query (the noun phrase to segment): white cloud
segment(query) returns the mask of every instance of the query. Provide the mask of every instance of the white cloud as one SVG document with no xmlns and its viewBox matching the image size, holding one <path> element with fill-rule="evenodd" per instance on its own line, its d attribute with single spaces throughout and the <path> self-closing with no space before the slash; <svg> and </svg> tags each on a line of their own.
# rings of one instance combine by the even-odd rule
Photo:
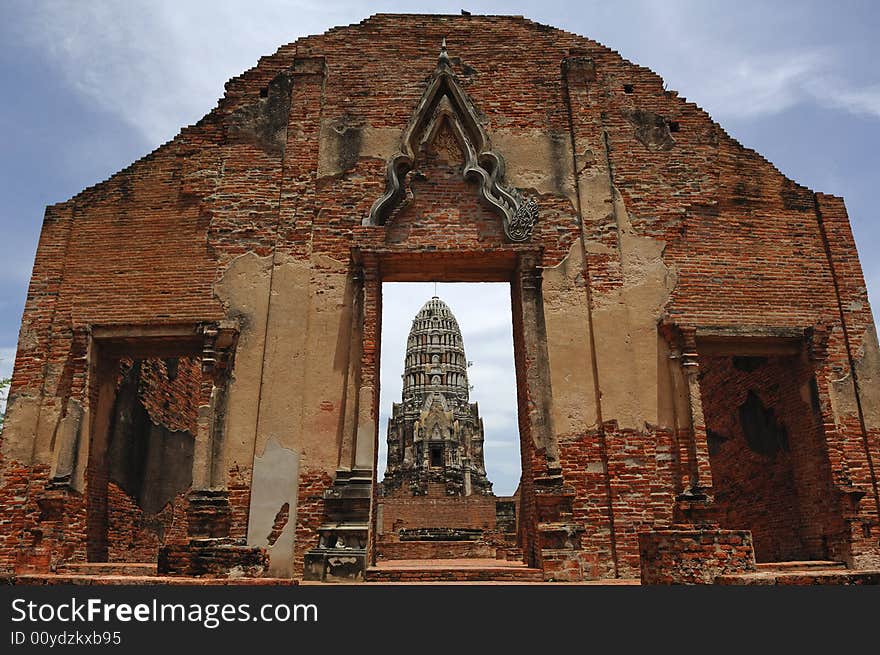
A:
<svg viewBox="0 0 880 655">
<path fill-rule="evenodd" d="M 228 79 L 255 65 L 257 59 L 302 36 L 321 33 L 332 27 L 357 22 L 378 11 L 457 12 L 457 6 L 447 2 L 415 3 L 393 2 L 334 2 L 271 0 L 238 3 L 207 0 L 132 0 L 122 3 L 53 0 L 30 5 L 30 18 L 22 27 L 26 39 L 43 50 L 77 93 L 90 103 L 122 119 L 154 146 L 173 137 L 182 126 L 192 124 L 213 107 Z M 795 30 L 780 35 L 772 26 L 789 24 L 792 7 L 766 7 L 738 12 L 700 3 L 643 1 L 612 8 L 598 2 L 584 3 L 578 8 L 552 3 L 536 6 L 521 2 L 474 2 L 474 13 L 518 13 L 602 40 L 628 57 L 636 56 L 666 77 L 667 82 L 719 118 L 749 118 L 776 113 L 802 102 L 813 102 L 846 111 L 880 116 L 877 86 L 861 87 L 847 81 L 847 63 L 832 55 L 832 47 L 822 42 L 794 38 Z M 835 79 L 835 93 L 813 93 L 816 80 Z"/>
<path fill-rule="evenodd" d="M 125 121 L 154 146 L 172 138 L 182 126 L 192 124 L 213 108 L 223 92 L 224 82 L 256 64 L 259 57 L 273 53 L 278 47 L 306 34 L 319 33 L 338 23 L 351 22 L 349 17 L 363 12 L 350 4 L 275 0 L 251 3 L 161 0 L 129 0 L 125 2 L 97 2 L 84 0 L 76 2 L 57 1 L 32 4 L 30 19 L 23 27 L 26 39 L 43 50 L 73 88 L 85 100 Z"/>
<path fill-rule="evenodd" d="M 813 96 L 817 102 L 827 107 L 841 109 L 853 114 L 880 117 L 880 84 L 869 85 L 861 88 L 853 88 L 834 76 L 818 76 L 808 81 L 805 87 Z"/>
<path fill-rule="evenodd" d="M 607 45 L 660 73 L 667 85 L 708 111 L 717 120 L 752 119 L 774 115 L 804 103 L 880 117 L 880 97 L 877 85 L 862 86 L 851 79 L 854 62 L 846 57 L 845 44 L 831 29 L 816 35 L 808 29 L 822 14 L 813 7 L 794 17 L 792 7 L 783 3 L 742 4 L 738 10 L 713 4 L 685 1 L 630 3 L 632 20 L 622 21 L 619 15 L 605 16 L 607 23 L 599 25 L 611 39 Z M 596 38 L 590 26 L 585 24 L 583 33 Z M 800 17 L 805 23 L 791 29 Z"/>
</svg>

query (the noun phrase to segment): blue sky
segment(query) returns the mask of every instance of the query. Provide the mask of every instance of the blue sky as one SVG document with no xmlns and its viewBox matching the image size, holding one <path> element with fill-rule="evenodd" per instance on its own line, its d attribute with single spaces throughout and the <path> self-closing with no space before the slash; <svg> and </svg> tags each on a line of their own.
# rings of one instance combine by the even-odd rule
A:
<svg viewBox="0 0 880 655">
<path fill-rule="evenodd" d="M 0 8 L 0 210 L 0 375 L 8 375 L 45 205 L 62 201 L 143 156 L 209 111 L 222 94 L 225 81 L 255 64 L 258 58 L 299 37 L 360 20 L 379 11 L 457 13 L 463 8 L 475 13 L 520 14 L 537 21 L 594 38 L 663 76 L 668 86 L 707 110 L 733 137 L 764 155 L 789 177 L 813 189 L 844 196 L 850 214 L 876 318 L 880 295 L 880 228 L 873 198 L 880 174 L 880 4 L 870 1 L 732 2 L 723 4 L 703 1 L 525 2 L 316 2 L 189 0 L 68 1 L 3 0 Z"/>
</svg>

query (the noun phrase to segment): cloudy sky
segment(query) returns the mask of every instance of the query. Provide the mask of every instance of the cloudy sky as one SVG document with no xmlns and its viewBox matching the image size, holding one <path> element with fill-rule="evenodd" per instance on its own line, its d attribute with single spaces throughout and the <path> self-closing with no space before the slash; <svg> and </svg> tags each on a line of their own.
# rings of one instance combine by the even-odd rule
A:
<svg viewBox="0 0 880 655">
<path fill-rule="evenodd" d="M 880 235 L 873 195 L 880 173 L 880 4 L 871 0 L 706 2 L 701 0 L 542 2 L 359 2 L 260 0 L 70 0 L 64 1 L 0 0 L 0 225 L 5 229 L 0 244 L 0 375 L 9 373 L 44 206 L 60 201 L 101 180 L 174 137 L 181 126 L 194 123 L 217 103 L 225 81 L 255 64 L 258 58 L 303 35 L 354 22 L 380 11 L 517 14 L 593 38 L 663 75 L 668 86 L 704 108 L 744 145 L 758 150 L 797 183 L 845 197 L 876 314 L 880 301 L 880 257 L 874 250 Z M 460 319 L 486 305 L 462 297 L 454 308 Z M 493 356 L 480 357 L 475 344 L 467 343 L 470 358 L 496 366 Z M 401 304 L 401 320 L 408 322 L 415 311 Z M 495 388 L 502 380 L 487 378 L 486 387 Z M 475 362 L 475 397 L 480 395 Z"/>
</svg>

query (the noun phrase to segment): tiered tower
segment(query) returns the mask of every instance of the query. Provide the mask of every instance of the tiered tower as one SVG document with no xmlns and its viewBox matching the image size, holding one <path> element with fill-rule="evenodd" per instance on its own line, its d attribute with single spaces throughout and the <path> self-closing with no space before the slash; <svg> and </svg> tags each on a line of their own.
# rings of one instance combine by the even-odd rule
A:
<svg viewBox="0 0 880 655">
<path fill-rule="evenodd" d="M 491 495 L 492 486 L 486 476 L 483 452 L 483 426 L 476 403 L 469 403 L 468 366 L 461 333 L 457 320 L 446 303 L 434 295 L 416 314 L 408 337 L 403 378 L 402 403 L 394 403 L 387 434 L 388 454 L 384 485 L 385 495 Z"/>
</svg>

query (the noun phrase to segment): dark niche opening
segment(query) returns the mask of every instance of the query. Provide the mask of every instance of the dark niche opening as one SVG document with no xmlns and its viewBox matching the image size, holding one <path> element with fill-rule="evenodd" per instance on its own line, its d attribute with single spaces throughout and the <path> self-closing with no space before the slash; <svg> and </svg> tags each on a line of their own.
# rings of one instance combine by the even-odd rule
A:
<svg viewBox="0 0 880 655">
<path fill-rule="evenodd" d="M 750 390 L 745 402 L 739 408 L 740 422 L 748 445 L 751 450 L 759 454 L 772 457 L 780 451 L 788 452 L 789 448 L 787 430 L 776 419 L 774 409 L 766 408 L 755 392 Z"/>
<path fill-rule="evenodd" d="M 156 383 L 167 385 L 178 377 L 178 359 L 164 361 L 165 366 L 170 361 L 174 363 L 164 375 L 157 375 L 163 369 L 158 360 L 135 360 L 123 366 L 113 412 L 108 448 L 109 478 L 128 494 L 147 513 L 156 514 L 179 493 L 191 485 L 194 450 L 194 435 L 190 432 L 165 425 L 149 412 L 148 406 L 150 399 L 157 415 L 158 409 L 180 411 L 177 407 L 171 408 L 169 401 L 155 390 L 146 388 L 149 368 Z"/>
<path fill-rule="evenodd" d="M 432 444 L 430 448 L 430 467 L 442 467 L 443 463 L 443 449 L 442 445 L 438 444 L 434 445 Z"/>
</svg>

